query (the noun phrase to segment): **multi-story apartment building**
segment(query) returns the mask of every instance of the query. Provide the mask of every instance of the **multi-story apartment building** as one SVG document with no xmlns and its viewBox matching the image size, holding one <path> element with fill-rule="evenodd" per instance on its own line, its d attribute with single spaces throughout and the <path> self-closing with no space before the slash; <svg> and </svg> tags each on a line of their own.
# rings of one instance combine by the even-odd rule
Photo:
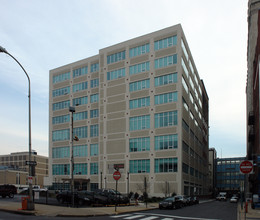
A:
<svg viewBox="0 0 260 220">
<path fill-rule="evenodd" d="M 252 160 L 254 164 L 254 168 L 253 173 L 249 175 L 249 187 L 248 191 L 254 194 L 260 194 L 260 142 L 259 135 L 260 131 L 259 126 L 260 128 L 259 112 L 260 114 L 259 105 L 259 82 L 260 52 L 260 0 L 248 0 L 248 34 L 247 57 L 247 65 L 248 69 L 247 74 L 246 95 L 247 103 L 247 159 Z"/>
<path fill-rule="evenodd" d="M 6 155 L 0 155 L 0 174 L 1 172 L 0 179 L 0 184 L 5 184 L 28 185 L 28 179 L 27 179 L 29 171 L 29 167 L 30 166 L 26 165 L 26 161 L 29 161 L 29 153 L 27 152 L 17 152 Z M 35 175 L 33 178 L 33 184 L 36 185 L 40 185 L 42 188 L 44 185 L 44 177 L 48 177 L 48 157 L 39 155 L 37 155 L 37 152 L 32 152 L 31 159 L 31 160 L 36 162 L 35 171 Z"/>
<path fill-rule="evenodd" d="M 49 137 L 50 177 L 54 183 L 63 183 L 71 178 L 71 121 L 69 106 L 75 106 L 73 129 L 74 134 L 80 139 L 73 146 L 75 186 L 80 183 L 82 188 L 92 189 L 104 187 L 109 188 L 115 188 L 115 181 L 112 177 L 116 167 L 122 173 L 117 185 L 120 192 L 143 192 L 145 181 L 148 194 L 156 196 L 164 195 L 165 191 L 180 194 L 204 194 L 208 192 L 206 179 L 208 172 L 208 98 L 204 84 L 200 78 L 180 24 L 171 27 L 142 36 L 99 50 L 99 54 L 55 69 L 50 71 L 49 106 Z"/>
<path fill-rule="evenodd" d="M 217 158 L 216 160 L 217 166 L 216 177 L 217 175 L 216 182 L 216 187 L 218 192 L 224 191 L 229 193 L 231 195 L 240 192 L 244 184 L 244 180 L 245 180 L 244 176 L 245 175 L 240 172 L 240 166 L 241 162 L 245 160 L 245 157 L 235 157 L 231 158 Z"/>
</svg>

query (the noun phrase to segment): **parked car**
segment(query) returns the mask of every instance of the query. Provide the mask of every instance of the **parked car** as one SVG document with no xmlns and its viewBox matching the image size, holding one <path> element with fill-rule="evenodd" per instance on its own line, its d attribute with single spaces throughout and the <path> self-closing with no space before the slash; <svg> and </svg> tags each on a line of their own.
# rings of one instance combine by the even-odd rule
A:
<svg viewBox="0 0 260 220">
<path fill-rule="evenodd" d="M 5 185 L 0 185 L 0 197 L 1 195 L 4 199 L 7 195 L 9 198 L 13 198 L 16 193 L 17 195 L 17 189 L 14 185 L 4 184 Z"/>
<path fill-rule="evenodd" d="M 195 196 L 191 196 L 190 198 L 190 202 L 192 205 L 197 204 L 199 204 L 199 198 Z"/>
<path fill-rule="evenodd" d="M 184 207 L 182 206 L 187 206 L 188 204 L 187 196 L 181 195 L 175 195 L 177 196 L 173 196 L 178 200 L 181 201 L 181 206 Z"/>
<path fill-rule="evenodd" d="M 78 192 L 74 192 L 74 204 L 76 204 L 80 206 L 85 205 L 89 205 L 94 202 L 93 201 L 91 198 L 92 196 L 92 192 L 84 191 L 80 191 Z M 64 203 L 72 203 L 72 192 L 70 191 L 61 191 L 63 192 L 59 192 L 56 196 L 56 200 L 57 199 L 59 203 L 63 204 Z"/>
<path fill-rule="evenodd" d="M 159 202 L 159 209 L 172 209 L 181 208 L 182 206 L 182 202 L 175 197 L 167 197 L 169 198 L 165 198 L 163 201 Z"/>
<path fill-rule="evenodd" d="M 230 198 L 230 202 L 233 203 L 237 203 L 238 201 L 238 197 L 237 196 L 233 196 Z"/>
<path fill-rule="evenodd" d="M 227 199 L 225 195 L 218 195 L 216 198 L 217 201 L 226 201 Z"/>
<path fill-rule="evenodd" d="M 97 203 L 108 204 L 114 204 L 116 203 L 125 204 L 129 203 L 129 199 L 128 197 L 123 195 L 119 192 L 112 189 L 97 189 L 94 193 L 95 202 Z"/>
</svg>

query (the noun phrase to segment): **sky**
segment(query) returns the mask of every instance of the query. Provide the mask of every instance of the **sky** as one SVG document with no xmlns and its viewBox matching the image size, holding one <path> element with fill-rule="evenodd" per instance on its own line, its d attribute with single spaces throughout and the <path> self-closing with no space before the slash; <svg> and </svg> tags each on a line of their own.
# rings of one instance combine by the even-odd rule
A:
<svg viewBox="0 0 260 220">
<path fill-rule="evenodd" d="M 220 0 L 216 1 L 200 0 L 84 0 L 0 0 L 1 9 L 0 18 L 0 44 L 21 63 L 30 77 L 31 83 L 32 139 L 32 148 L 40 155 L 48 156 L 48 139 L 49 121 L 48 117 L 49 83 L 49 70 L 92 56 L 97 55 L 100 49 L 174 25 L 181 24 L 200 77 L 204 82 L 209 98 L 209 147 L 214 147 L 217 151 L 217 157 L 233 157 L 246 155 L 246 96 L 245 92 L 247 69 L 247 0 Z M 14 152 L 28 151 L 28 80 L 22 69 L 11 57 L 4 53 L 0 53 L 0 140 L 0 155 L 7 154 Z"/>
</svg>

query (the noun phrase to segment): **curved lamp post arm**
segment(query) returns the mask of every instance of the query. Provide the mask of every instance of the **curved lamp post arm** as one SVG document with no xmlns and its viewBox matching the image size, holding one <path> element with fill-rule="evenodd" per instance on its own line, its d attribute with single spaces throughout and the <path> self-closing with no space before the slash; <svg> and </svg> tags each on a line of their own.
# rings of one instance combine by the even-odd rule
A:
<svg viewBox="0 0 260 220">
<path fill-rule="evenodd" d="M 0 52 L 8 54 L 11 57 L 17 62 L 22 69 L 26 75 L 28 79 L 28 89 L 29 107 L 29 162 L 29 176 L 32 176 L 32 165 L 30 164 L 32 160 L 31 159 L 31 150 L 32 152 L 31 143 L 31 95 L 30 84 L 30 80 L 29 76 L 24 68 L 16 58 L 9 53 L 6 49 L 1 46 L 0 47 Z M 34 210 L 34 206 L 32 200 L 32 185 L 33 184 L 29 183 L 29 199 L 31 204 L 31 209 Z M 30 209 L 28 206 L 28 210 Z"/>
</svg>

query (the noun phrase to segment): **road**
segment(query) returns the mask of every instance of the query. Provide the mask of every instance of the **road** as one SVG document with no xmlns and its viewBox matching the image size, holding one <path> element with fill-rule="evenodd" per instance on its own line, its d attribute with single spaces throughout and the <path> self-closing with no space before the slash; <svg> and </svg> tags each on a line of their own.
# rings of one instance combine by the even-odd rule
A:
<svg viewBox="0 0 260 220">
<path fill-rule="evenodd" d="M 173 210 L 161 210 L 157 209 L 148 211 L 136 212 L 116 215 L 95 217 L 88 217 L 87 220 L 108 220 L 106 219 L 115 220 L 122 219 L 127 220 L 131 219 L 136 220 L 205 220 L 203 219 L 212 220 L 237 220 L 237 204 L 226 202 L 221 202 L 213 201 L 197 205 L 185 207 L 181 209 Z M 33 216 L 28 216 L 13 214 L 12 213 L 0 212 L 0 220 L 11 219 L 26 220 L 24 219 L 51 220 L 59 220 L 64 218 L 55 217 Z M 72 218 L 66 217 L 66 220 L 70 220 L 83 219 L 81 218 L 75 218 L 77 217 Z"/>
</svg>

